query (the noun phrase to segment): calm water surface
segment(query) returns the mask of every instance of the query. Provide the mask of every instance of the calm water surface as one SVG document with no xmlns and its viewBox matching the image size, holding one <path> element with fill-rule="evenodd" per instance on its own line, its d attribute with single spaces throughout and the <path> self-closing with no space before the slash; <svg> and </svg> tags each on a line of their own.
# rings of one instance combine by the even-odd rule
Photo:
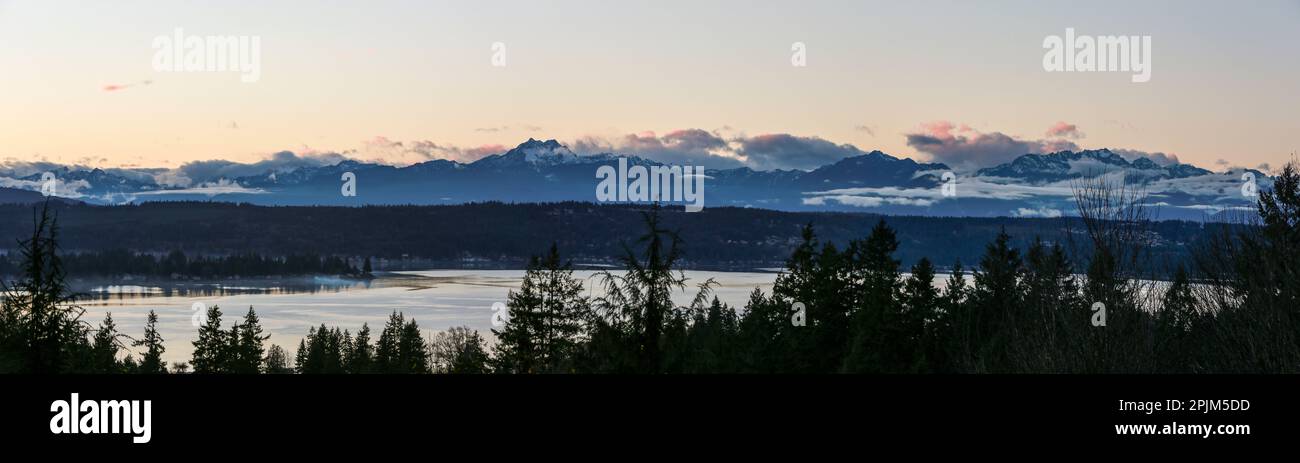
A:
<svg viewBox="0 0 1300 463">
<path fill-rule="evenodd" d="M 106 312 L 111 312 L 119 330 L 134 337 L 142 335 L 147 313 L 153 309 L 159 316 L 159 331 L 165 340 L 167 362 L 188 362 L 198 328 L 191 323 L 194 303 L 219 306 L 223 313 L 223 327 L 227 328 L 245 314 L 250 306 L 254 307 L 266 332 L 271 335 L 266 345 L 279 344 L 292 354 L 309 328 L 323 324 L 355 332 L 367 322 L 375 340 L 392 310 L 416 319 L 427 336 L 454 326 L 467 326 L 478 331 L 491 341 L 492 304 L 505 301 L 509 291 L 518 288 L 524 272 L 520 270 L 431 270 L 381 274 L 370 283 L 326 278 L 311 278 L 205 283 L 76 282 L 74 288 L 87 296 L 79 303 L 86 311 L 85 319 L 97 325 Z M 679 304 L 687 304 L 695 294 L 694 285 L 712 278 L 720 284 L 713 291 L 722 301 L 734 307 L 742 308 L 756 287 L 769 294 L 777 273 L 691 271 L 686 274 L 692 289 L 673 296 Z M 590 295 L 600 295 L 600 285 L 594 271 L 575 271 L 574 276 L 585 280 Z"/>
</svg>

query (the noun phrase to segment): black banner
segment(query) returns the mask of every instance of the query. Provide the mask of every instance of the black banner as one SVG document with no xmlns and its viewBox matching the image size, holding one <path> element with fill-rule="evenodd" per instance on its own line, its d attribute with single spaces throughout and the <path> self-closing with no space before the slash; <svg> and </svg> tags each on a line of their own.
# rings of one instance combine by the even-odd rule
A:
<svg viewBox="0 0 1300 463">
<path fill-rule="evenodd" d="M 885 447 L 914 442 L 1002 445 L 1029 442 L 1098 447 L 1132 446 L 1189 450 L 1283 443 L 1300 429 L 1292 419 L 1300 405 L 1292 392 L 1300 378 L 1285 376 L 459 376 L 318 376 L 302 375 L 224 376 L 176 375 L 158 376 L 6 376 L 9 399 L 3 432 L 7 447 L 118 448 L 129 452 L 194 447 L 203 443 L 255 441 L 325 451 L 340 445 L 366 445 L 407 440 L 418 445 L 440 442 L 489 450 L 502 440 L 577 444 L 589 438 L 608 443 L 635 444 L 653 436 L 658 445 L 721 443 L 738 439 L 776 446 L 851 445 L 864 439 Z M 92 433 L 98 425 L 112 431 L 103 409 L 141 407 L 148 401 L 147 438 L 123 421 L 118 432 Z M 77 418 L 76 433 L 64 418 Z M 98 408 L 98 418 L 86 418 Z"/>
</svg>

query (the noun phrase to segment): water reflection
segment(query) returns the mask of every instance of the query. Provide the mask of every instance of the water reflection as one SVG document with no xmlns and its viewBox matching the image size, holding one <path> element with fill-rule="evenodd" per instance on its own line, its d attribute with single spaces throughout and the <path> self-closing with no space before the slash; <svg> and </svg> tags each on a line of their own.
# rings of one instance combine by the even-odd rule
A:
<svg viewBox="0 0 1300 463">
<path fill-rule="evenodd" d="M 241 295 L 259 295 L 332 293 L 360 289 L 389 286 L 392 280 L 363 280 L 328 277 L 306 277 L 293 279 L 261 279 L 206 281 L 146 281 L 133 284 L 124 284 L 120 282 L 85 280 L 74 281 L 71 286 L 79 301 L 98 301 L 161 297 L 215 297 Z"/>
<path fill-rule="evenodd" d="M 231 279 L 214 281 L 154 280 L 134 281 L 79 279 L 71 282 L 71 288 L 77 295 L 77 300 L 87 302 L 163 297 L 220 297 L 227 296 L 335 293 L 357 290 L 399 288 L 410 290 L 423 290 L 451 284 L 513 289 L 518 287 L 522 280 L 521 276 L 471 274 L 449 275 L 433 275 L 410 272 L 379 272 L 374 279 L 354 279 L 322 276 L 312 277 L 269 279 Z"/>
</svg>

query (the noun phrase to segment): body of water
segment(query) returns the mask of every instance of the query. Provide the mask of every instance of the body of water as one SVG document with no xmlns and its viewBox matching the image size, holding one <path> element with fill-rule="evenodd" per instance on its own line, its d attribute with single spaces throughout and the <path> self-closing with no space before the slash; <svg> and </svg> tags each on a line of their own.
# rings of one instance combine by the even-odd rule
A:
<svg viewBox="0 0 1300 463">
<path fill-rule="evenodd" d="M 108 282 L 81 281 L 74 284 L 77 290 L 86 295 L 79 303 L 86 311 L 84 319 L 97 326 L 107 312 L 111 312 L 120 332 L 137 338 L 142 335 L 148 312 L 152 310 L 158 313 L 160 334 L 165 338 L 166 362 L 189 362 L 198 327 L 193 324 L 196 303 L 205 306 L 219 306 L 223 313 L 223 329 L 239 321 L 252 305 L 266 332 L 271 335 L 266 345 L 278 344 L 292 354 L 309 328 L 324 325 L 348 330 L 355 334 L 365 322 L 372 330 L 372 340 L 377 338 L 391 312 L 398 311 L 416 320 L 427 336 L 454 326 L 470 326 L 491 340 L 493 304 L 506 301 L 509 291 L 519 288 L 524 272 L 520 270 L 432 270 L 385 273 L 368 282 L 322 278 L 212 282 L 160 283 L 122 281 Z M 742 309 L 755 287 L 769 295 L 777 273 L 692 271 L 687 273 L 689 289 L 673 296 L 679 304 L 687 304 L 696 293 L 695 285 L 712 277 L 717 283 L 714 293 L 721 301 Z M 589 295 L 600 295 L 600 282 L 593 271 L 575 271 L 574 276 L 585 280 Z M 206 314 L 197 314 L 201 322 Z"/>
</svg>

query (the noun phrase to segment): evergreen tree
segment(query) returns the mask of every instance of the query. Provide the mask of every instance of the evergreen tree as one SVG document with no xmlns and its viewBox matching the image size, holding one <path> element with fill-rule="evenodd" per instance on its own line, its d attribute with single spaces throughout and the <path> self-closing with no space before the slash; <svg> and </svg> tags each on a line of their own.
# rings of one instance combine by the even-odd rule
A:
<svg viewBox="0 0 1300 463">
<path fill-rule="evenodd" d="M 648 233 L 639 240 L 647 243 L 644 264 L 629 251 L 625 259 L 628 269 L 628 274 L 637 288 L 633 293 L 640 293 L 640 297 L 635 298 L 635 303 L 640 310 L 633 309 L 634 319 L 640 321 L 638 334 L 640 371 L 646 373 L 658 373 L 661 368 L 661 349 L 660 342 L 666 314 L 672 305 L 670 295 L 673 287 L 684 287 L 684 277 L 674 277 L 672 268 L 679 255 L 679 239 L 677 234 L 660 227 L 657 207 L 652 214 L 646 215 Z M 665 254 L 665 236 L 670 240 Z"/>
<path fill-rule="evenodd" d="M 1023 264 L 1019 251 L 1010 245 L 1010 237 L 1003 229 L 987 247 L 985 255 L 981 259 L 980 271 L 974 272 L 974 286 L 970 295 L 972 315 L 972 333 L 977 343 L 972 366 L 979 372 L 1006 372 L 1009 366 L 1007 356 L 1012 339 L 1016 335 L 1014 313 L 1021 304 L 1021 293 L 1019 285 Z"/>
<path fill-rule="evenodd" d="M 342 340 L 343 336 L 341 331 L 337 328 L 330 329 L 323 324 L 318 327 L 310 328 L 305 341 L 305 353 L 301 354 L 303 361 L 299 372 L 309 374 L 339 374 L 345 372 Z"/>
<path fill-rule="evenodd" d="M 853 339 L 843 367 L 845 372 L 860 373 L 898 372 L 909 368 L 912 363 L 907 352 L 912 349 L 904 344 L 906 337 L 901 307 L 898 304 L 899 262 L 892 257 L 899 245 L 894 232 L 882 219 L 874 228 L 866 241 L 851 243 L 849 252 L 850 279 L 861 296 L 853 311 Z"/>
<path fill-rule="evenodd" d="M 971 356 L 972 347 L 971 322 L 971 314 L 966 305 L 968 291 L 965 270 L 960 261 L 956 261 L 953 266 L 940 298 L 936 302 L 938 309 L 935 313 L 935 321 L 927 325 L 927 351 L 932 370 L 939 373 L 956 373 L 968 367 L 966 362 Z"/>
<path fill-rule="evenodd" d="M 456 374 L 485 374 L 490 372 L 488 363 L 489 356 L 483 339 L 477 331 L 472 331 L 456 359 L 449 370 L 449 373 Z"/>
<path fill-rule="evenodd" d="M 415 320 L 411 319 L 401 326 L 398 342 L 398 353 L 397 372 L 416 374 L 430 372 L 427 347 L 424 342 L 423 336 Z"/>
<path fill-rule="evenodd" d="M 336 327 L 329 331 L 327 342 L 327 360 L 325 372 L 329 374 L 340 374 L 345 372 L 344 367 L 344 339 L 342 331 Z"/>
<path fill-rule="evenodd" d="M 1083 335 L 1090 325 L 1087 320 L 1089 313 L 1085 308 L 1081 298 L 1080 289 L 1074 276 L 1074 267 L 1059 244 L 1049 247 L 1036 238 L 1025 255 L 1021 303 L 1012 313 L 1017 323 L 1017 339 L 1010 352 L 1011 361 L 1017 371 L 1052 372 L 1062 373 L 1081 370 L 1078 360 L 1086 353 L 1079 351 L 1083 344 L 1069 341 Z"/>
<path fill-rule="evenodd" d="M 221 321 L 222 313 L 218 306 L 214 305 L 207 310 L 205 323 L 199 327 L 198 339 L 192 342 L 194 349 L 190 363 L 194 373 L 228 373 L 226 369 L 230 364 L 228 333 L 221 329 Z"/>
<path fill-rule="evenodd" d="M 767 334 L 778 347 L 763 349 L 776 356 L 765 355 L 771 363 L 766 368 L 795 373 L 831 373 L 843 368 L 846 349 L 850 344 L 853 310 L 857 306 L 862 290 L 861 273 L 854 273 L 851 268 L 855 251 L 862 243 L 850 243 L 849 249 L 842 253 L 830 242 L 820 246 L 810 223 L 801 230 L 802 240 L 787 262 L 788 272 L 779 275 L 774 284 L 772 297 L 764 303 L 772 307 L 761 308 L 754 314 L 766 318 L 776 317 L 751 326 L 751 328 L 764 327 L 773 331 Z M 796 316 L 801 320 L 801 324 L 795 325 Z"/>
<path fill-rule="evenodd" d="M 46 201 L 34 217 L 32 238 L 18 242 L 21 258 L 19 282 L 3 284 L 3 294 L 0 298 L 0 372 L 47 374 L 73 371 L 89 357 L 88 328 L 80 319 L 85 311 L 74 303 L 74 296 L 67 288 L 62 260 L 58 252 L 58 231 L 57 220 L 50 209 L 50 202 Z"/>
<path fill-rule="evenodd" d="M 297 373 L 302 374 L 308 373 L 308 363 L 307 359 L 308 351 L 306 339 L 300 339 L 300 343 L 295 354 L 294 368 Z M 310 328 L 308 336 L 310 337 L 312 332 L 314 331 L 314 328 Z"/>
<path fill-rule="evenodd" d="M 708 309 L 693 311 L 693 316 L 687 335 L 687 342 L 685 348 L 685 359 L 682 372 L 687 373 L 731 373 L 739 371 L 734 347 L 738 341 L 739 320 L 735 311 L 721 302 L 715 296 Z"/>
<path fill-rule="evenodd" d="M 1161 307 L 1157 314 L 1157 326 L 1155 335 L 1156 345 L 1156 354 L 1162 373 L 1178 373 L 1195 372 L 1197 368 L 1193 364 L 1193 354 L 1196 349 L 1191 343 L 1197 317 L 1197 300 L 1191 289 L 1190 280 L 1185 268 L 1181 265 L 1176 268 L 1173 280 L 1163 296 Z"/>
<path fill-rule="evenodd" d="M 373 347 L 370 343 L 370 330 L 367 324 L 363 324 L 363 327 L 358 332 L 353 342 L 353 347 L 347 368 L 348 373 L 358 374 L 372 372 L 372 367 L 374 354 Z"/>
<path fill-rule="evenodd" d="M 90 372 L 105 374 L 122 372 L 122 366 L 117 359 L 119 347 L 118 335 L 111 313 L 107 313 L 99 328 L 96 332 L 91 344 L 91 353 Z"/>
<path fill-rule="evenodd" d="M 1215 371 L 1238 372 L 1276 372 L 1297 373 L 1300 369 L 1300 296 L 1300 241 L 1300 172 L 1294 159 L 1273 180 L 1273 188 L 1260 192 L 1256 207 L 1258 218 L 1247 226 L 1232 228 L 1230 236 L 1215 243 L 1199 257 L 1198 277 L 1225 289 L 1210 300 L 1213 305 L 1213 328 L 1206 333 L 1220 344 L 1206 360 Z"/>
<path fill-rule="evenodd" d="M 676 308 L 671 298 L 673 291 L 685 290 L 687 279 L 682 271 L 673 269 L 681 256 L 681 241 L 678 233 L 662 227 L 657 205 L 642 215 L 648 232 L 637 240 L 645 246 L 640 256 L 625 245 L 623 261 L 626 271 L 624 275 L 615 275 L 609 272 L 599 272 L 606 294 L 596 300 L 598 321 L 593 322 L 591 333 L 600 349 L 587 349 L 588 354 L 597 353 L 601 358 L 598 362 L 610 367 L 644 373 L 660 373 L 664 368 L 663 345 L 663 333 L 672 313 Z M 700 285 L 692 306 L 707 304 L 707 297 L 714 282 L 709 279 Z"/>
<path fill-rule="evenodd" d="M 911 268 L 911 275 L 904 281 L 901 297 L 903 312 L 901 319 L 901 341 L 906 347 L 902 353 L 900 365 L 908 372 L 916 373 L 929 371 L 928 344 L 927 327 L 936 321 L 936 313 L 939 297 L 938 291 L 933 284 L 935 276 L 934 267 L 928 259 L 922 258 Z"/>
<path fill-rule="evenodd" d="M 240 353 L 239 349 L 242 342 L 242 325 L 238 323 L 234 323 L 226 333 L 225 338 L 226 343 L 223 347 L 222 355 L 221 355 L 223 363 L 220 367 L 220 372 L 228 374 L 241 372 L 236 370 L 240 368 Z"/>
<path fill-rule="evenodd" d="M 394 310 L 390 316 L 376 344 L 374 364 L 377 372 L 384 373 L 398 373 L 402 372 L 401 368 L 399 340 L 404 323 L 404 317 Z"/>
<path fill-rule="evenodd" d="M 167 373 L 166 364 L 161 357 L 166 348 L 163 345 L 164 340 L 157 330 L 157 316 L 155 312 L 151 310 L 148 315 L 147 321 L 143 338 L 133 343 L 133 347 L 144 347 L 145 351 L 142 357 L 139 367 L 140 372 L 146 374 L 163 374 Z"/>
<path fill-rule="evenodd" d="M 751 373 L 768 373 L 800 371 L 786 368 L 790 363 L 786 355 L 789 351 L 786 347 L 789 343 L 786 337 L 792 329 L 805 328 L 792 326 L 792 315 L 789 307 L 765 296 L 760 289 L 756 288 L 751 292 L 743 314 L 738 323 L 737 369 L 742 372 Z M 836 357 L 837 363 L 842 359 Z"/>
<path fill-rule="evenodd" d="M 345 329 L 343 332 L 340 345 L 340 373 L 351 373 L 354 362 L 355 348 L 353 338 L 349 331 Z"/>
<path fill-rule="evenodd" d="M 128 353 L 122 360 L 122 372 L 130 374 L 138 373 L 139 369 L 139 365 L 134 359 L 132 355 Z"/>
<path fill-rule="evenodd" d="M 263 370 L 262 364 L 265 353 L 263 342 L 270 337 L 263 334 L 263 329 L 260 324 L 260 320 L 251 306 L 242 323 L 238 325 L 238 335 L 231 338 L 237 341 L 233 346 L 232 367 L 230 372 L 244 374 L 257 374 Z"/>
<path fill-rule="evenodd" d="M 501 331 L 493 330 L 498 339 L 493 351 L 496 371 L 518 373 L 546 373 L 563 372 L 573 356 L 583 330 L 583 319 L 587 311 L 587 301 L 583 294 L 582 281 L 573 277 L 570 263 L 561 261 L 556 244 L 552 244 L 545 258 L 533 257 L 518 291 L 511 291 L 508 296 L 509 319 L 507 324 Z"/>
</svg>

